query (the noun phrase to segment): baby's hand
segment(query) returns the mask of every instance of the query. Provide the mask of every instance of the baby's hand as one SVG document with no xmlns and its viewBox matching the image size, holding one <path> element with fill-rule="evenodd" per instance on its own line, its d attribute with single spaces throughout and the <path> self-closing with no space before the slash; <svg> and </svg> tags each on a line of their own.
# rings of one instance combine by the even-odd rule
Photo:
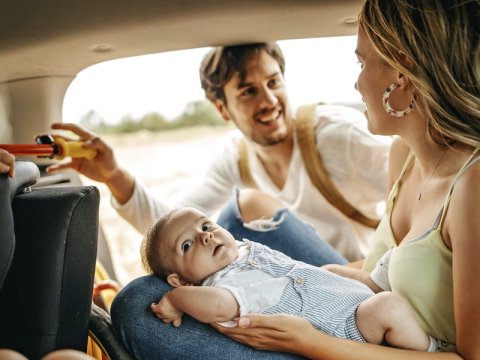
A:
<svg viewBox="0 0 480 360">
<path fill-rule="evenodd" d="M 168 298 L 168 293 L 163 297 L 158 304 L 153 303 L 151 306 L 152 311 L 154 312 L 159 319 L 166 323 L 172 323 L 176 327 L 180 327 L 182 320 L 183 312 L 174 307 Z"/>
<path fill-rule="evenodd" d="M 14 174 L 15 156 L 6 151 L 2 149 L 0 149 L 0 173 L 8 173 L 11 177 L 15 175 Z"/>
</svg>

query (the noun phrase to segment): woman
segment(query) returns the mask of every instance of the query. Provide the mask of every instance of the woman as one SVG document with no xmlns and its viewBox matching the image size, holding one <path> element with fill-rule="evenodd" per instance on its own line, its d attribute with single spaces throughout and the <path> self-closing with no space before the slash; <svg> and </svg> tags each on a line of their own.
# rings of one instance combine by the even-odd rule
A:
<svg viewBox="0 0 480 360">
<path fill-rule="evenodd" d="M 480 251 L 480 165 L 478 149 L 480 145 L 480 2 L 476 0 L 467 1 L 411 0 L 367 0 L 359 17 L 359 34 L 356 52 L 362 69 L 356 87 L 366 101 L 369 130 L 376 134 L 399 136 L 392 147 L 390 165 L 391 192 L 386 215 L 376 232 L 375 246 L 365 261 L 364 269 L 370 271 L 377 260 L 391 248 L 387 281 L 393 290 L 409 300 L 426 331 L 456 344 L 458 353 L 432 354 L 390 348 L 333 338 L 315 330 L 304 320 L 286 315 L 250 316 L 239 319 L 240 328 L 215 328 L 234 339 L 260 349 L 287 351 L 311 358 L 332 359 L 480 359 L 480 313 L 477 308 L 480 303 L 480 263 L 477 258 Z M 336 271 L 356 275 L 352 271 L 336 267 Z"/>
</svg>

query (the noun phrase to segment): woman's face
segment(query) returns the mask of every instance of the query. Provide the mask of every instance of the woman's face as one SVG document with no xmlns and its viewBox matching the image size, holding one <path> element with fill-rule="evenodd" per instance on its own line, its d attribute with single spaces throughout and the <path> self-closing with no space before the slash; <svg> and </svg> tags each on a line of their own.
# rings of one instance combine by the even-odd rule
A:
<svg viewBox="0 0 480 360">
<path fill-rule="evenodd" d="M 382 135 L 393 135 L 398 133 L 397 125 L 401 119 L 389 115 L 383 106 L 383 102 L 382 97 L 386 89 L 394 82 L 399 82 L 398 72 L 393 69 L 385 63 L 373 47 L 370 41 L 360 28 L 358 36 L 356 52 L 357 57 L 361 66 L 361 71 L 355 86 L 362 96 L 363 100 L 366 104 L 367 110 L 365 114 L 368 120 L 368 126 L 370 133 Z M 408 106 L 410 99 L 406 99 L 404 90 L 399 88 L 393 91 L 389 99 L 390 105 L 395 109 L 403 109 Z"/>
</svg>

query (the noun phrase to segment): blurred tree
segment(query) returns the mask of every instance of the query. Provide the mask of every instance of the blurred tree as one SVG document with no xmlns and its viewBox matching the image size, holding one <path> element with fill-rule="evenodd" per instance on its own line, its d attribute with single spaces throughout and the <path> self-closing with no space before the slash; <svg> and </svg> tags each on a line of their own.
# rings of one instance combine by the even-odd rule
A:
<svg viewBox="0 0 480 360">
<path fill-rule="evenodd" d="M 93 110 L 90 110 L 80 118 L 79 124 L 84 127 L 91 130 L 96 132 L 103 133 L 107 132 L 109 127 L 106 123 L 105 120 L 100 114 Z"/>
<path fill-rule="evenodd" d="M 143 116 L 139 121 L 139 124 L 142 129 L 145 129 L 153 132 L 165 130 L 168 126 L 169 122 L 167 118 L 160 114 L 155 112 L 153 112 Z"/>
<path fill-rule="evenodd" d="M 218 126 L 225 125 L 226 123 L 212 104 L 208 101 L 202 100 L 204 101 L 199 101 L 189 102 L 186 106 L 184 111 L 179 117 L 175 119 L 179 126 L 184 127 L 196 126 L 200 125 L 207 126 Z"/>
<path fill-rule="evenodd" d="M 126 115 L 116 124 L 107 124 L 102 116 L 93 110 L 90 111 L 80 118 L 79 124 L 91 130 L 100 134 L 115 133 L 130 133 L 142 130 L 148 130 L 153 132 L 169 130 L 183 127 L 202 126 L 222 126 L 227 124 L 209 101 L 204 100 L 191 102 L 187 104 L 182 114 L 173 120 L 169 120 L 164 116 L 156 112 L 152 112 L 145 115 L 139 119 L 135 119 L 130 115 Z"/>
<path fill-rule="evenodd" d="M 120 121 L 118 124 L 114 126 L 114 133 L 132 133 L 137 131 L 141 129 L 140 126 L 139 122 L 137 121 L 129 115 L 125 115 Z"/>
</svg>

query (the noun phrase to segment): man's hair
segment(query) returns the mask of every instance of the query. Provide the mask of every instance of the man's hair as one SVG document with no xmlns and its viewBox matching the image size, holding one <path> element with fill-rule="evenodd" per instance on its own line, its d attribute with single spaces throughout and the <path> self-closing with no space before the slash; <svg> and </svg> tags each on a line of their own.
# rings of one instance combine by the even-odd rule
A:
<svg viewBox="0 0 480 360">
<path fill-rule="evenodd" d="M 163 263 L 163 258 L 164 254 L 161 253 L 162 235 L 162 231 L 174 213 L 175 214 L 179 209 L 175 209 L 164 215 L 154 222 L 154 223 L 149 229 L 141 244 L 141 259 L 143 268 L 149 273 L 160 277 L 165 280 L 170 273 Z"/>
<path fill-rule="evenodd" d="M 226 103 L 224 91 L 224 86 L 234 75 L 238 74 L 240 80 L 244 80 L 246 76 L 246 70 L 249 60 L 254 56 L 264 52 L 271 56 L 278 64 L 283 75 L 285 68 L 285 60 L 282 52 L 279 46 L 273 41 L 268 43 L 259 43 L 220 47 L 216 47 L 206 54 L 201 63 L 200 68 L 200 73 L 201 85 L 208 99 L 213 102 L 218 99 Z"/>
<path fill-rule="evenodd" d="M 359 16 L 359 28 L 364 32 L 384 61 L 409 79 L 416 90 L 416 101 L 426 117 L 429 136 L 439 144 L 449 144 L 455 141 L 477 147 L 480 140 L 480 20 L 480 2 L 476 0 L 454 1 L 422 0 L 398 0 L 394 1 L 376 0 L 367 0 Z"/>
</svg>

